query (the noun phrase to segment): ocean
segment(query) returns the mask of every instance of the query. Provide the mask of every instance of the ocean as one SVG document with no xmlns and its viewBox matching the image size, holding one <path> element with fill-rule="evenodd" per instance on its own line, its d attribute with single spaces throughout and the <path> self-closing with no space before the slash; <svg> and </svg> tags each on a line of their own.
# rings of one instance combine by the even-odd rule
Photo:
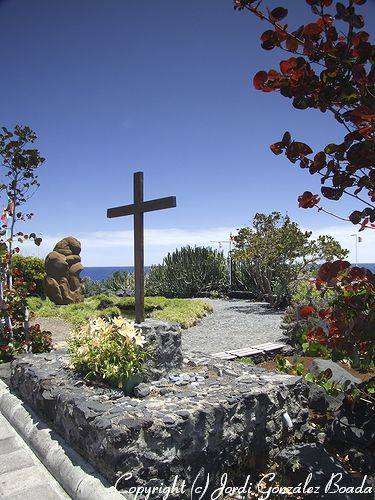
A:
<svg viewBox="0 0 375 500">
<path fill-rule="evenodd" d="M 123 267 L 85 267 L 81 274 L 82 277 L 88 277 L 95 281 L 99 281 L 107 278 L 111 276 L 114 272 L 118 271 L 122 271 L 133 272 L 135 267 L 131 266 L 125 266 Z M 369 269 L 375 274 L 375 263 L 361 263 L 357 265 L 360 267 L 365 267 Z M 150 269 L 150 266 L 145 266 L 145 273 Z"/>
<path fill-rule="evenodd" d="M 125 266 L 123 267 L 85 267 L 81 274 L 81 277 L 88 277 L 95 281 L 100 281 L 109 277 L 115 272 L 118 271 L 134 272 L 134 266 Z M 145 273 L 150 269 L 150 266 L 145 266 Z"/>
</svg>

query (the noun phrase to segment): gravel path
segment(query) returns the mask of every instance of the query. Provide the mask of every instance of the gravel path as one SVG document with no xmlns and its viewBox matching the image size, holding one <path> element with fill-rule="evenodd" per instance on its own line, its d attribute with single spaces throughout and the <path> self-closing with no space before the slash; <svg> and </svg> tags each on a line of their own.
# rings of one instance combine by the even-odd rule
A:
<svg viewBox="0 0 375 500">
<path fill-rule="evenodd" d="M 40 324 L 42 330 L 50 331 L 52 334 L 52 338 L 53 344 L 55 348 L 65 348 L 67 344 L 66 342 L 72 325 L 63 320 L 59 318 L 49 317 L 36 317 L 30 322 Z"/>
<path fill-rule="evenodd" d="M 237 349 L 247 347 L 266 342 L 272 342 L 285 339 L 280 328 L 282 313 L 274 312 L 267 308 L 267 304 L 243 300 L 231 299 L 227 300 L 217 299 L 204 299 L 212 304 L 214 311 L 206 317 L 197 325 L 187 330 L 182 330 L 182 341 L 183 349 L 189 351 L 199 351 L 205 353 L 214 353 L 232 349 Z"/>
</svg>

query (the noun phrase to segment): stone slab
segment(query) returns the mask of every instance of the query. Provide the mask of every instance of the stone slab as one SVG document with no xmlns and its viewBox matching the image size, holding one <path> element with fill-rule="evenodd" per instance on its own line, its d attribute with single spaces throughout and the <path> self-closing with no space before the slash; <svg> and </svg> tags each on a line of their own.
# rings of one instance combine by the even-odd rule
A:
<svg viewBox="0 0 375 500">
<path fill-rule="evenodd" d="M 5 498 L 22 495 L 27 492 L 33 495 L 37 493 L 39 486 L 49 485 L 55 493 L 55 498 L 81 500 L 91 500 L 95 498 L 102 500 L 132 499 L 134 497 L 125 496 L 112 487 L 99 475 L 95 469 L 82 459 L 82 457 L 73 450 L 54 432 L 44 423 L 40 416 L 24 405 L 20 399 L 10 392 L 8 387 L 0 380 L 0 424 L 11 428 L 16 443 L 17 453 L 11 451 L 8 455 L 0 455 L 0 462 L 12 464 L 15 470 L 9 471 L 10 467 L 0 475 L 0 498 Z M 14 473 L 27 479 L 29 476 L 29 469 L 32 469 L 32 475 L 35 475 L 35 481 L 32 486 L 27 480 L 13 485 Z M 25 462 L 24 457 L 29 457 L 34 465 L 24 468 Z M 39 475 L 43 480 L 38 481 Z M 13 488 L 18 488 L 16 492 Z"/>
<path fill-rule="evenodd" d="M 0 475 L 17 470 L 21 471 L 27 467 L 31 467 L 35 465 L 35 460 L 33 460 L 32 456 L 23 449 L 17 449 L 19 450 L 12 451 L 6 454 L 0 455 Z"/>
<path fill-rule="evenodd" d="M 26 468 L 21 471 L 16 470 L 0 475 L 0 498 L 6 498 L 13 495 L 22 494 L 24 490 L 27 490 L 33 487 L 45 484 L 46 480 L 46 474 L 36 465 Z"/>
<path fill-rule="evenodd" d="M 237 357 L 235 354 L 231 354 L 228 352 L 221 352 L 211 355 L 215 358 L 216 358 L 224 360 L 232 360 L 236 358 Z"/>
<path fill-rule="evenodd" d="M 14 436 L 6 438 L 0 440 L 0 458 L 2 454 L 7 454 L 20 448 L 20 445 L 18 441 L 15 436 Z"/>
<path fill-rule="evenodd" d="M 19 493 L 4 496 L 4 499 L 9 500 L 68 500 L 69 497 L 63 496 L 57 492 L 54 488 L 47 484 L 33 486 Z"/>
<path fill-rule="evenodd" d="M 15 361 L 12 368 L 11 383 L 19 392 L 24 401 L 48 420 L 53 428 L 59 432 L 74 449 L 84 457 L 113 485 L 123 474 L 131 472 L 132 476 L 125 486 L 152 486 L 162 481 L 171 483 L 176 475 L 191 485 L 196 476 L 209 473 L 213 483 L 226 471 L 241 475 L 245 470 L 250 473 L 264 466 L 269 457 L 290 442 L 306 420 L 307 412 L 298 402 L 307 398 L 307 387 L 299 377 L 271 373 L 258 368 L 208 357 L 189 355 L 179 370 L 172 371 L 169 376 L 143 384 L 150 389 L 141 391 L 146 397 L 138 398 L 125 396 L 121 391 L 84 382 L 81 377 L 68 366 L 68 357 L 64 354 L 55 352 L 41 355 L 31 355 Z M 285 426 L 285 411 L 294 423 L 292 431 Z"/>
</svg>

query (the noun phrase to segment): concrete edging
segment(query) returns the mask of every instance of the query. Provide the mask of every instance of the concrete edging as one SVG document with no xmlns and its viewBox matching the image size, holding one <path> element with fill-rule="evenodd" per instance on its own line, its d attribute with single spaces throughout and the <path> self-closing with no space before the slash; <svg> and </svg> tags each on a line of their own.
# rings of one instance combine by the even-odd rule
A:
<svg viewBox="0 0 375 500">
<path fill-rule="evenodd" d="M 37 456 L 41 462 L 73 500 L 91 500 L 95 499 L 106 500 L 118 500 L 131 499 L 131 495 L 125 496 L 112 486 L 105 486 L 105 480 L 77 453 L 63 442 L 64 441 L 30 410 L 26 409 L 22 401 L 10 392 L 8 386 L 0 379 L 0 411 Z"/>
</svg>

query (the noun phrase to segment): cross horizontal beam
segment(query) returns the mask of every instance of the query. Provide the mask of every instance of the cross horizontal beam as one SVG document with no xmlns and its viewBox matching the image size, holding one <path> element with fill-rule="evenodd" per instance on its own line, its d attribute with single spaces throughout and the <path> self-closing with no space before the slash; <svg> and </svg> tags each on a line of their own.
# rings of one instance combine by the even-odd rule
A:
<svg viewBox="0 0 375 500">
<path fill-rule="evenodd" d="M 132 215 L 137 213 L 141 213 L 160 210 L 170 208 L 176 207 L 176 197 L 170 196 L 171 197 L 166 197 L 147 201 L 145 202 L 127 205 L 107 209 L 107 218 L 113 218 L 123 216 Z"/>
</svg>

